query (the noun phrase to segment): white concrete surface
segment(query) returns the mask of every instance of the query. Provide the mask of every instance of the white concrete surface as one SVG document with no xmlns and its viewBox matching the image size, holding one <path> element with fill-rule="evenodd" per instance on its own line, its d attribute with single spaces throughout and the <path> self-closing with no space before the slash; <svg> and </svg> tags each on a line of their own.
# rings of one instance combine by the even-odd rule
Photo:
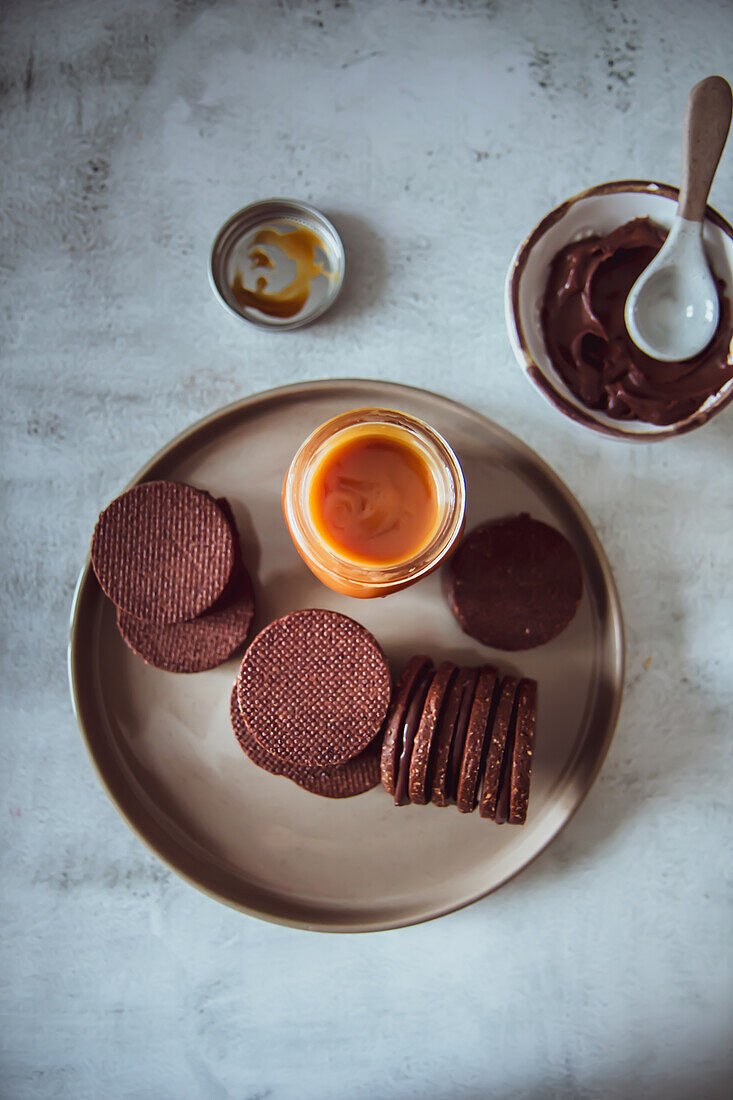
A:
<svg viewBox="0 0 733 1100">
<path fill-rule="evenodd" d="M 654 446 L 615 445 L 569 425 L 531 390 L 512 361 L 502 316 L 502 279 L 515 245 L 549 207 L 585 186 L 613 177 L 677 178 L 681 119 L 687 88 L 710 71 L 730 76 L 731 3 L 648 0 L 463 0 L 219 2 L 5 0 L 0 37 L 2 176 L 0 272 L 2 349 L 2 910 L 0 1096 L 10 1099 L 244 1100 L 646 1098 L 714 1100 L 731 1095 L 731 737 L 733 609 L 733 412 L 686 438 Z M 66 616 L 96 514 L 152 452 L 195 418 L 241 395 L 291 380 L 343 375 L 390 378 L 434 388 L 474 405 L 528 441 L 567 480 L 597 525 L 617 574 L 628 624 L 628 687 L 620 725 L 601 778 L 564 834 L 532 868 L 494 897 L 451 917 L 411 930 L 351 939 L 300 933 L 249 920 L 203 897 L 158 865 L 118 818 L 91 771 L 71 714 L 65 674 Z M 339 306 L 314 328 L 278 337 L 245 327 L 226 315 L 207 287 L 207 249 L 221 221 L 249 200 L 275 194 L 302 196 L 329 212 L 344 231 L 350 276 Z M 733 153 L 726 152 L 713 191 L 712 204 L 733 216 Z"/>
</svg>

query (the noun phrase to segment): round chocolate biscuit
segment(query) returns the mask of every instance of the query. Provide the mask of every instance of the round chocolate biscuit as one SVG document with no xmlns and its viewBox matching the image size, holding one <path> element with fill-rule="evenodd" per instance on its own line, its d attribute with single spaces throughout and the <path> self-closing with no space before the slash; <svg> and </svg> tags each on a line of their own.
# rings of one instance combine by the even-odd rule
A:
<svg viewBox="0 0 733 1100">
<path fill-rule="evenodd" d="M 582 574 L 577 554 L 565 536 L 551 526 L 523 514 L 483 523 L 464 538 L 448 565 L 448 585 L 450 605 L 464 632 L 488 646 L 513 651 L 532 648 L 548 642 L 566 628 L 576 614 L 582 595 Z"/>
<path fill-rule="evenodd" d="M 417 684 L 408 708 L 403 729 L 402 746 L 398 763 L 394 800 L 396 806 L 406 805 L 410 801 L 408 793 L 409 777 L 413 748 L 416 734 L 419 727 L 422 713 L 428 691 L 433 678 L 433 673 L 430 669 Z"/>
<path fill-rule="evenodd" d="M 509 794 L 508 823 L 521 825 L 525 823 L 527 815 L 534 747 L 537 704 L 537 682 L 530 679 L 521 679 L 517 690 L 516 719 Z"/>
<path fill-rule="evenodd" d="M 431 766 L 434 758 L 434 751 L 440 719 L 449 688 L 457 671 L 456 665 L 451 662 L 444 662 L 436 669 L 428 688 L 412 751 L 410 764 L 408 790 L 410 803 L 423 805 L 428 801 L 432 788 Z"/>
<path fill-rule="evenodd" d="M 386 792 L 394 797 L 398 768 L 398 764 L 402 748 L 402 738 L 406 714 L 416 686 L 432 668 L 432 661 L 424 655 L 416 655 L 411 658 L 403 670 L 394 689 L 384 725 L 381 754 L 381 780 Z"/>
<path fill-rule="evenodd" d="M 439 806 L 447 806 L 451 796 L 450 784 L 451 774 L 451 762 L 454 737 L 464 695 L 473 670 L 466 668 L 460 668 L 454 677 L 447 692 L 439 722 L 435 742 L 431 798 L 433 803 Z"/>
<path fill-rule="evenodd" d="M 464 750 L 458 778 L 456 800 L 458 810 L 462 813 L 470 813 L 475 810 L 477 803 L 477 796 L 485 754 L 485 749 L 492 710 L 496 700 L 499 677 L 497 669 L 491 666 L 485 666 L 480 671 L 469 718 Z"/>
<path fill-rule="evenodd" d="M 196 673 L 216 667 L 230 658 L 247 640 L 254 613 L 254 594 L 251 580 L 244 566 L 240 563 L 224 592 L 212 607 L 193 620 L 170 624 L 156 624 L 143 621 L 117 609 L 117 623 L 120 634 L 128 646 L 149 664 L 161 670 L 177 673 Z"/>
<path fill-rule="evenodd" d="M 91 548 L 91 559 L 94 571 L 104 592 L 123 612 L 151 623 L 168 624 L 195 618 L 212 605 L 222 593 L 232 573 L 236 558 L 235 538 L 224 512 L 207 493 L 181 483 L 158 481 L 139 484 L 113 501 L 100 515 L 94 531 Z"/>
<path fill-rule="evenodd" d="M 379 732 L 389 704 L 391 683 L 388 665 L 376 640 L 362 625 L 348 617 L 329 610 L 309 609 L 290 613 L 268 625 L 255 638 L 245 654 L 237 680 L 240 709 L 250 732 L 263 747 L 279 758 L 309 768 L 327 767 L 342 763 L 363 751 Z"/>
<path fill-rule="evenodd" d="M 324 769 L 306 769 L 279 759 L 265 750 L 248 730 L 240 711 L 236 682 L 230 697 L 230 717 L 233 730 L 242 749 L 254 764 L 274 775 L 283 776 L 312 793 L 329 798 L 348 798 L 365 792 L 378 785 L 380 777 L 378 738 L 362 752 L 342 765 Z"/>
<path fill-rule="evenodd" d="M 485 766 L 479 806 L 481 816 L 495 820 L 497 806 L 506 756 L 508 735 L 511 726 L 518 683 L 516 677 L 505 677 L 501 686 L 491 731 Z"/>
</svg>

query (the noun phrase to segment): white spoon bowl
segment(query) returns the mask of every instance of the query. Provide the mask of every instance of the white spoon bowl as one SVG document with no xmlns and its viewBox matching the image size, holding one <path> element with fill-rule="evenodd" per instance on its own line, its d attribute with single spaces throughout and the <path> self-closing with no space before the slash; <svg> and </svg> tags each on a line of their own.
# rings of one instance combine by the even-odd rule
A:
<svg viewBox="0 0 733 1100">
<path fill-rule="evenodd" d="M 718 327 L 720 308 L 717 288 L 703 249 L 701 223 L 687 220 L 677 215 L 663 247 L 633 285 L 625 304 L 625 321 L 631 339 L 644 353 L 655 359 L 667 362 L 688 360 L 696 356 L 710 344 Z"/>
</svg>

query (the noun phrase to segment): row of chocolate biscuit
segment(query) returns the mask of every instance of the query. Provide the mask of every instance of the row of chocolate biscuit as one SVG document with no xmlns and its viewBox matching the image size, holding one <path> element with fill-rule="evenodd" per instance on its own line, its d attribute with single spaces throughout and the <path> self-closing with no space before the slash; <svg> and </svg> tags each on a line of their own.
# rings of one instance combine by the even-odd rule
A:
<svg viewBox="0 0 733 1100">
<path fill-rule="evenodd" d="M 504 676 L 489 664 L 479 668 L 460 668 L 448 661 L 435 668 L 427 656 L 415 656 L 408 662 L 396 686 L 385 725 L 381 755 L 381 783 L 398 805 L 433 803 L 442 807 L 454 802 L 461 813 L 471 813 L 479 806 L 481 815 L 499 823 L 524 824 L 528 808 L 537 702 L 537 681 Z"/>
</svg>

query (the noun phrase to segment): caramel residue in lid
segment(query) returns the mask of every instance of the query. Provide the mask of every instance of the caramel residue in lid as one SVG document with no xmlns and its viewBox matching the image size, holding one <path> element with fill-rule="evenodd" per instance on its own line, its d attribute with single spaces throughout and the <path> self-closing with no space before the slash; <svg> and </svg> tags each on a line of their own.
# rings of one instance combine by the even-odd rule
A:
<svg viewBox="0 0 733 1100">
<path fill-rule="evenodd" d="M 293 317 L 301 311 L 309 298 L 312 280 L 320 275 L 332 278 L 331 273 L 324 269 L 323 263 L 316 260 L 316 249 L 326 252 L 324 243 L 314 230 L 296 223 L 282 221 L 278 223 L 285 231 L 279 231 L 272 228 L 261 229 L 255 236 L 248 251 L 252 269 L 276 267 L 275 262 L 260 246 L 267 245 L 276 247 L 288 259 L 293 260 L 296 266 L 294 279 L 279 291 L 268 291 L 268 278 L 261 274 L 257 279 L 255 289 L 246 288 L 241 270 L 237 266 L 231 288 L 232 293 L 240 306 L 254 308 L 268 316 L 283 318 Z"/>
</svg>

